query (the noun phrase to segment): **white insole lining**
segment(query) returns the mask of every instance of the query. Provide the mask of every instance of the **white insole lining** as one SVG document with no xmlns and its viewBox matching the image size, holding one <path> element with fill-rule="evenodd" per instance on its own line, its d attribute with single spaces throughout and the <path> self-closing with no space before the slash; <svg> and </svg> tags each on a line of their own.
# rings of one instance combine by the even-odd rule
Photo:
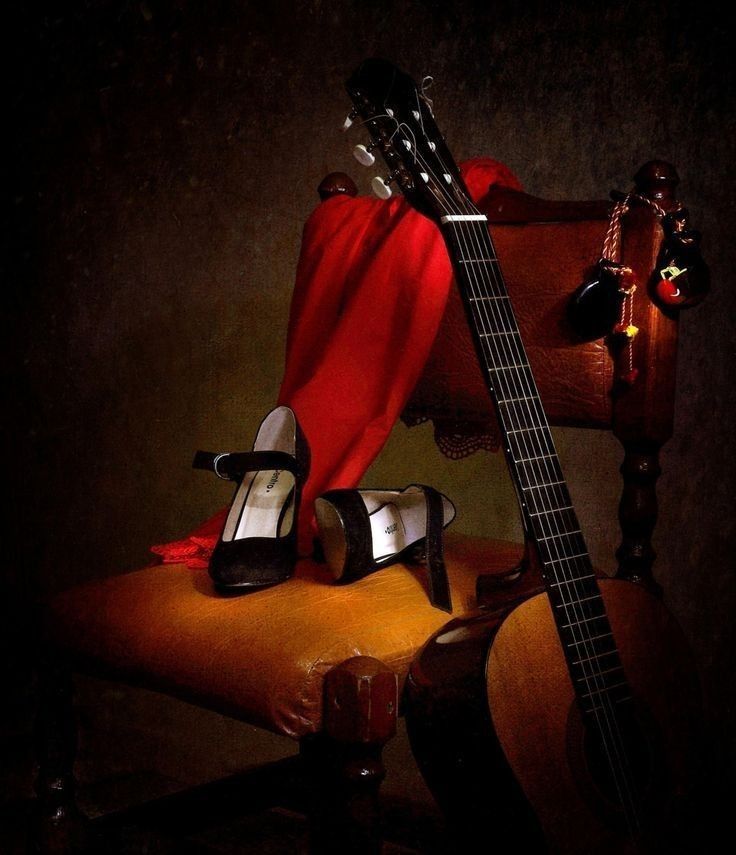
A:
<svg viewBox="0 0 736 855">
<path fill-rule="evenodd" d="M 401 551 L 426 536 L 426 501 L 423 493 L 419 491 L 404 491 L 401 495 L 401 506 L 390 502 L 371 511 L 371 505 L 377 504 L 368 492 L 363 497 L 370 516 L 373 556 L 376 561 Z M 455 517 L 455 509 L 451 502 L 443 496 L 444 524 L 447 525 Z"/>
<path fill-rule="evenodd" d="M 295 479 L 293 474 L 285 470 L 263 470 L 247 473 L 239 487 L 231 507 L 222 536 L 223 542 L 253 537 L 277 538 L 289 532 L 293 519 L 294 504 L 293 499 Z M 289 506 L 281 517 L 282 510 L 288 501 Z"/>
<path fill-rule="evenodd" d="M 293 524 L 295 476 L 287 470 L 261 470 L 246 473 L 233 500 L 222 535 L 223 542 L 253 537 L 263 537 L 272 538 L 281 537 L 289 533 Z M 281 406 L 274 409 L 261 425 L 253 446 L 253 451 L 275 450 L 294 455 L 296 427 L 292 411 L 287 407 Z"/>
</svg>

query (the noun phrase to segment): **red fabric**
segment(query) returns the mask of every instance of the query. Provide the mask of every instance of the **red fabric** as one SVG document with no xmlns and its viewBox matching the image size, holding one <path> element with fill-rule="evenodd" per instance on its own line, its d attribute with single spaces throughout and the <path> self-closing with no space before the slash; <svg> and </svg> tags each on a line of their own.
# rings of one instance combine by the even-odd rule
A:
<svg viewBox="0 0 736 855">
<path fill-rule="evenodd" d="M 373 198 L 338 195 L 320 204 L 306 223 L 289 320 L 285 374 L 277 402 L 291 405 L 309 442 L 312 456 L 311 474 L 303 492 L 299 526 L 300 552 L 307 554 L 312 548 L 314 499 L 329 488 L 357 486 L 363 474 L 380 451 L 419 378 L 435 338 L 452 280 L 451 266 L 438 226 L 412 209 L 401 196 L 384 202 Z M 166 562 L 184 561 L 191 566 L 205 566 L 224 524 L 226 508 L 180 541 L 152 548 Z M 517 179 L 503 164 L 485 157 L 463 163 L 461 170 L 471 195 L 477 201 L 492 183 L 522 189 Z"/>
</svg>

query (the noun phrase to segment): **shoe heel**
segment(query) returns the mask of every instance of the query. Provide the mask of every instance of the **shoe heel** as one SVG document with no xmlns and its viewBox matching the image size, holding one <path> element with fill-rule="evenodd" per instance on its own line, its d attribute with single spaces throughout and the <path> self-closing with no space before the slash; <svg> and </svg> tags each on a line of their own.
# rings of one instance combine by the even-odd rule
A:
<svg viewBox="0 0 736 855">
<path fill-rule="evenodd" d="M 325 499 L 318 497 L 315 501 L 315 515 L 318 523 L 322 548 L 326 562 L 331 573 L 336 580 L 340 580 L 343 576 L 346 564 L 348 547 L 346 527 L 342 518 L 334 505 Z"/>
</svg>

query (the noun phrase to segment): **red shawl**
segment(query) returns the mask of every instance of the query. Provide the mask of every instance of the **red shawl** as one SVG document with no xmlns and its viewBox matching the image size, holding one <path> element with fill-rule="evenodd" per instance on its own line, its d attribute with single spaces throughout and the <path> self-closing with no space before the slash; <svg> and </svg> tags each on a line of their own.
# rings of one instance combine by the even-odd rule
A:
<svg viewBox="0 0 736 855">
<path fill-rule="evenodd" d="M 310 444 L 312 459 L 311 473 L 303 493 L 299 524 L 300 553 L 309 554 L 312 548 L 314 499 L 328 489 L 357 486 L 366 470 L 379 453 L 422 372 L 442 318 L 452 278 L 450 262 L 440 231 L 433 222 L 414 211 L 401 196 L 384 202 L 374 198 L 337 195 L 319 205 L 305 225 L 289 319 L 285 372 L 277 403 L 291 405 Z M 191 566 L 205 566 L 224 524 L 225 508 L 182 540 L 152 548 L 166 563 L 184 561 Z M 521 190 L 518 180 L 503 164 L 485 157 L 463 163 L 461 170 L 472 197 L 478 201 L 493 183 Z"/>
</svg>

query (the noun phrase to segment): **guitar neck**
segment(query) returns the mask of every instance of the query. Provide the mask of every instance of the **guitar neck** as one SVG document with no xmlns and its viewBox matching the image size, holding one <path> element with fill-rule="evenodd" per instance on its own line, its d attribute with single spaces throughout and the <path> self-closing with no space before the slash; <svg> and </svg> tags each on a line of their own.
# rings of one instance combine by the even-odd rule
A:
<svg viewBox="0 0 736 855">
<path fill-rule="evenodd" d="M 554 442 L 524 346 L 485 217 L 472 208 L 469 213 L 443 216 L 441 223 L 470 326 L 481 369 L 498 414 L 508 465 L 516 488 L 528 534 L 534 540 L 542 565 L 542 574 L 578 698 L 584 711 L 594 712 L 604 691 L 615 701 L 624 701 L 629 693 L 589 554 L 560 464 Z M 593 686 L 590 681 L 591 665 L 595 667 L 596 681 Z"/>
</svg>

